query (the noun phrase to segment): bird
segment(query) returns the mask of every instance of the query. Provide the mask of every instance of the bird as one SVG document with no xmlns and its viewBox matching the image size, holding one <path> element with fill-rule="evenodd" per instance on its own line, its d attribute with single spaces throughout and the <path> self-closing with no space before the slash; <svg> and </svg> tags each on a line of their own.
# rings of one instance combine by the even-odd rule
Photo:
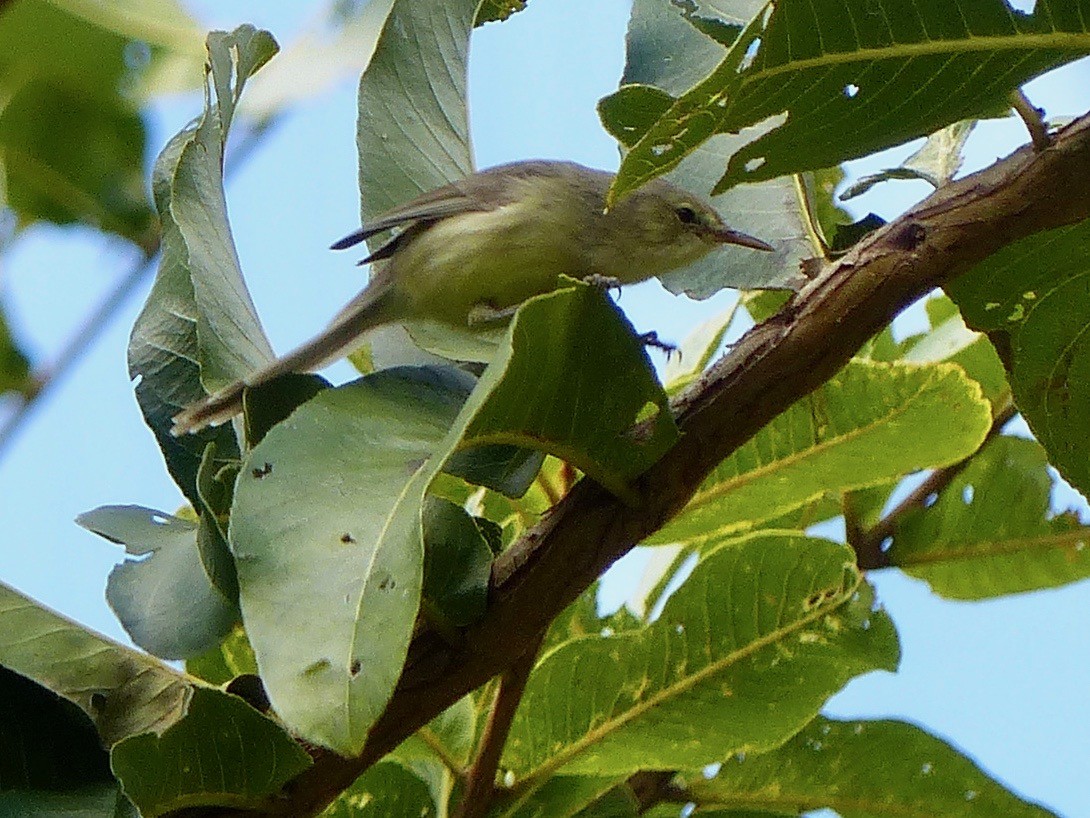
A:
<svg viewBox="0 0 1090 818">
<path fill-rule="evenodd" d="M 293 351 L 184 409 L 173 418 L 172 434 L 179 437 L 225 421 L 242 411 L 243 390 L 262 385 L 284 374 L 311 371 L 351 352 L 371 329 L 390 323 L 426 320 L 471 329 L 507 319 L 527 299 L 556 289 L 561 275 L 614 286 L 636 283 L 692 263 L 724 243 L 765 251 L 775 249 L 766 242 L 728 227 L 708 201 L 658 177 L 606 208 L 606 197 L 615 175 L 566 161 L 528 160 L 491 167 L 425 193 L 390 210 L 331 246 L 341 251 L 392 229 L 398 231 L 358 264 L 375 264 L 369 284 L 335 316 L 323 332 Z"/>
</svg>

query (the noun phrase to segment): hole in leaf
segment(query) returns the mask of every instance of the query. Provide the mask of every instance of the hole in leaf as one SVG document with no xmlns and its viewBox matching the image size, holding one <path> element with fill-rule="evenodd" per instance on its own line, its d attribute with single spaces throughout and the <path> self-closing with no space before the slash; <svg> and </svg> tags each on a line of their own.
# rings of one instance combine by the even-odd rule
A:
<svg viewBox="0 0 1090 818">
<path fill-rule="evenodd" d="M 757 158 L 751 159 L 746 162 L 744 168 L 747 173 L 753 173 L 766 163 L 765 157 L 759 157 Z"/>
<path fill-rule="evenodd" d="M 854 83 L 850 83 L 844 87 L 843 92 L 846 97 L 851 98 L 855 98 L 860 91 L 860 87 Z"/>
</svg>

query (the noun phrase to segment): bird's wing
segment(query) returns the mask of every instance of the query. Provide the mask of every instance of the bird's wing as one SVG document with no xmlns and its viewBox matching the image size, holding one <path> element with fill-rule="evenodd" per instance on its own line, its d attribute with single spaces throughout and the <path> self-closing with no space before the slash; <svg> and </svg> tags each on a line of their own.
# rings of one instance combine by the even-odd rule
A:
<svg viewBox="0 0 1090 818">
<path fill-rule="evenodd" d="M 374 221 L 334 243 L 330 248 L 335 250 L 346 249 L 391 228 L 420 221 L 427 221 L 431 222 L 468 212 L 491 209 L 484 205 L 480 198 L 467 193 L 462 183 L 454 183 L 423 194 L 377 217 Z"/>
<path fill-rule="evenodd" d="M 397 226 L 423 222 L 431 223 L 463 213 L 488 211 L 510 203 L 515 196 L 515 188 L 521 181 L 533 176 L 554 176 L 573 173 L 581 169 L 569 163 L 538 160 L 503 165 L 475 173 L 461 180 L 424 193 L 378 216 L 374 221 L 334 243 L 330 248 L 336 250 L 349 248 L 375 235 Z M 388 257 L 395 248 L 385 245 L 367 260 Z"/>
</svg>

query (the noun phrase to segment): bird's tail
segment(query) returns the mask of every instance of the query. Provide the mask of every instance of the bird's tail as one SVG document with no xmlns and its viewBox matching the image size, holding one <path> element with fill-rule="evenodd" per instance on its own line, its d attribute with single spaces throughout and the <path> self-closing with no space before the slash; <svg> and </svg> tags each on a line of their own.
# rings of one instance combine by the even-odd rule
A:
<svg viewBox="0 0 1090 818">
<path fill-rule="evenodd" d="M 207 427 L 225 422 L 242 411 L 243 394 L 246 389 L 263 385 L 285 374 L 315 370 L 351 351 L 369 330 L 395 319 L 388 307 L 388 288 L 368 287 L 334 319 L 322 333 L 283 357 L 275 360 L 243 379 L 239 380 L 192 404 L 172 418 L 171 434 L 175 436 L 198 432 Z"/>
</svg>

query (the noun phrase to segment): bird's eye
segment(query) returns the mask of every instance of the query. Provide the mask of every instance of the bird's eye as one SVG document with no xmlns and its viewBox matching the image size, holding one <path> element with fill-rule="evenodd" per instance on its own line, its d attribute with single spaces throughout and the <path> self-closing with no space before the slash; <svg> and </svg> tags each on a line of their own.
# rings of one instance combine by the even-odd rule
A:
<svg viewBox="0 0 1090 818">
<path fill-rule="evenodd" d="M 698 223 L 698 216 L 695 210 L 691 207 L 686 205 L 675 207 L 675 213 L 680 222 L 687 225 Z"/>
</svg>

